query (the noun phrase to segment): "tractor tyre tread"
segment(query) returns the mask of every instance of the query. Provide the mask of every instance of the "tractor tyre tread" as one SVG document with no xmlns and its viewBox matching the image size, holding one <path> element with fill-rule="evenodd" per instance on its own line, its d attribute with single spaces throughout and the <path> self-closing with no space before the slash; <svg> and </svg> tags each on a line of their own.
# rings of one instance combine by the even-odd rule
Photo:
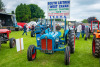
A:
<svg viewBox="0 0 100 67">
<path fill-rule="evenodd" d="M 93 53 L 93 45 L 92 48 L 92 52 L 93 56 L 99 58 L 100 56 L 100 39 L 97 39 L 95 35 L 93 38 L 95 41 L 95 53 Z"/>
<path fill-rule="evenodd" d="M 65 50 L 65 57 L 64 62 L 65 60 L 65 65 L 69 65 L 70 63 L 70 56 L 69 51 L 70 53 L 70 47 L 68 45 Z"/>
<path fill-rule="evenodd" d="M 70 45 L 70 52 L 73 53 L 74 53 L 75 50 L 74 45 L 74 35 L 75 37 L 74 32 L 75 31 L 71 30 L 69 32 L 68 39 L 69 37 L 68 42 L 69 47 Z"/>
<path fill-rule="evenodd" d="M 34 59 L 32 59 L 32 51 L 35 46 L 34 45 L 30 45 L 28 48 L 27 53 L 27 57 L 28 61 L 31 61 L 35 59 L 36 57 L 36 55 Z"/>
<path fill-rule="evenodd" d="M 10 48 L 14 48 L 16 46 L 16 42 L 15 38 L 11 38 L 9 43 L 10 47 Z M 14 45 L 13 43 L 14 40 Z"/>
</svg>

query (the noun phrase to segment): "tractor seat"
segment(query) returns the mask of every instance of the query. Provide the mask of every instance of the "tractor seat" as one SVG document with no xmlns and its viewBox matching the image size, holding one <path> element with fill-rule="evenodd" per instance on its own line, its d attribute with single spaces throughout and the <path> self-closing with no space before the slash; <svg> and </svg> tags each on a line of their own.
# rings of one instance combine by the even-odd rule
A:
<svg viewBox="0 0 100 67">
<path fill-rule="evenodd" d="M 61 30 L 61 26 L 56 26 L 56 30 L 58 31 Z"/>
</svg>

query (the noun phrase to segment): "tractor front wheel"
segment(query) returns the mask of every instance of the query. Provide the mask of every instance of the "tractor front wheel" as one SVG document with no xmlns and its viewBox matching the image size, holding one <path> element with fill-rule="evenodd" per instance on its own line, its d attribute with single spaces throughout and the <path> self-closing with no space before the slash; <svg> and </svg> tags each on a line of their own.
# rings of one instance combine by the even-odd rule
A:
<svg viewBox="0 0 100 67">
<path fill-rule="evenodd" d="M 14 48 L 16 46 L 16 42 L 15 38 L 11 38 L 9 43 L 10 47 L 10 48 Z"/>
<path fill-rule="evenodd" d="M 100 39 L 97 39 L 95 35 L 94 35 L 92 43 L 92 53 L 94 57 L 99 57 L 100 53 Z"/>
<path fill-rule="evenodd" d="M 36 57 L 36 47 L 34 45 L 30 45 L 27 51 L 27 57 L 28 61 L 31 61 L 35 59 Z"/>
<path fill-rule="evenodd" d="M 70 61 L 70 47 L 68 47 L 70 46 L 66 47 L 65 52 L 65 65 L 69 65 Z"/>
<path fill-rule="evenodd" d="M 70 47 L 70 52 L 73 53 L 74 53 L 75 49 L 75 35 L 74 30 L 70 30 L 68 36 L 68 44 Z"/>
</svg>

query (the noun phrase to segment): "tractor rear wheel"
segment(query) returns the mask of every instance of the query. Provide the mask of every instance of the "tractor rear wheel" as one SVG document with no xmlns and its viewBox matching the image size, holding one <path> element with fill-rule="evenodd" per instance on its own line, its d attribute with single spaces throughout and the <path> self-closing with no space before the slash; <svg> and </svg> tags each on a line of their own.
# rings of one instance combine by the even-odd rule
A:
<svg viewBox="0 0 100 67">
<path fill-rule="evenodd" d="M 34 31 L 31 31 L 31 37 L 35 37 L 35 35 Z"/>
<path fill-rule="evenodd" d="M 36 47 L 34 45 L 30 45 L 27 51 L 27 57 L 28 61 L 31 61 L 35 59 L 36 57 Z"/>
<path fill-rule="evenodd" d="M 66 47 L 65 52 L 65 65 L 69 65 L 70 61 L 70 47 L 68 47 L 70 46 Z"/>
<path fill-rule="evenodd" d="M 94 57 L 100 57 L 100 39 L 97 39 L 95 35 L 94 35 L 92 43 L 92 53 Z"/>
<path fill-rule="evenodd" d="M 75 35 L 74 30 L 70 30 L 68 34 L 68 44 L 70 47 L 70 52 L 73 53 L 74 53 L 75 49 Z"/>
<path fill-rule="evenodd" d="M 15 38 L 11 38 L 9 43 L 10 47 L 10 48 L 14 48 L 16 46 L 16 42 Z"/>
</svg>

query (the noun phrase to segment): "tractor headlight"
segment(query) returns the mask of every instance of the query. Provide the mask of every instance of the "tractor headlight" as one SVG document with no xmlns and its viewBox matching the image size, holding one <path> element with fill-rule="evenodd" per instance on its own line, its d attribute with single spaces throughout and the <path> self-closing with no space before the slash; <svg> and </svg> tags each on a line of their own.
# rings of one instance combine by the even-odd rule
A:
<svg viewBox="0 0 100 67">
<path fill-rule="evenodd" d="M 57 39 L 54 41 L 59 42 L 59 38 L 55 38 Z"/>
<path fill-rule="evenodd" d="M 37 40 L 39 41 L 40 39 L 38 36 Z"/>
</svg>

